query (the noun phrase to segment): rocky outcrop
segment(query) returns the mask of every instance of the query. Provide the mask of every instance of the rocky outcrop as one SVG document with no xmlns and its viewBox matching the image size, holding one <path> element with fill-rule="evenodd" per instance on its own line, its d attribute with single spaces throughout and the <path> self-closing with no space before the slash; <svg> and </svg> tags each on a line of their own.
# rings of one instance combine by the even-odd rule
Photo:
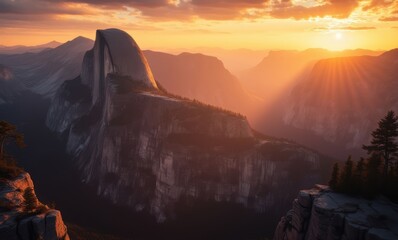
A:
<svg viewBox="0 0 398 240">
<path fill-rule="evenodd" d="M 63 222 L 61 214 L 58 210 L 51 209 L 47 206 L 40 203 L 34 193 L 34 185 L 28 173 L 23 173 L 11 180 L 1 179 L 0 184 L 0 239 L 15 240 L 35 239 L 54 240 L 65 240 L 69 239 L 66 226 Z M 36 202 L 36 206 L 32 209 L 26 210 L 27 201 Z M 30 191 L 28 189 L 32 190 L 33 195 L 31 195 L 29 200 L 26 199 L 27 197 L 26 191 Z"/>
<path fill-rule="evenodd" d="M 98 195 L 108 198 L 114 203 L 130 207 L 138 211 L 145 210 L 155 215 L 161 221 L 173 215 L 173 210 L 179 200 L 184 197 L 199 199 L 240 203 L 249 208 L 262 212 L 278 211 L 276 206 L 287 206 L 289 197 L 302 186 L 319 180 L 322 161 L 319 155 L 297 144 L 261 136 L 252 131 L 247 121 L 243 116 L 199 103 L 168 95 L 160 90 L 152 83 L 150 71 L 142 75 L 142 69 L 149 69 L 144 57 L 128 35 L 124 31 L 112 29 L 98 32 L 95 47 L 85 55 L 81 76 L 73 80 L 65 82 L 56 95 L 47 116 L 47 126 L 55 132 L 67 137 L 67 151 L 74 157 L 81 172 L 82 181 L 96 185 Z M 130 66 L 128 72 L 122 67 L 115 67 L 115 63 L 122 64 L 130 57 L 115 53 L 105 43 L 114 37 L 123 40 L 118 43 L 134 50 L 128 52 L 133 59 L 143 59 L 134 72 L 135 65 Z"/>
<path fill-rule="evenodd" d="M 327 186 L 317 185 L 312 189 L 300 191 L 298 197 L 294 200 L 292 209 L 280 221 L 275 232 L 274 240 L 313 240 L 317 239 L 352 240 L 391 240 L 398 239 L 398 206 L 384 198 L 380 198 L 375 200 L 368 200 L 337 193 L 333 192 Z"/>
</svg>

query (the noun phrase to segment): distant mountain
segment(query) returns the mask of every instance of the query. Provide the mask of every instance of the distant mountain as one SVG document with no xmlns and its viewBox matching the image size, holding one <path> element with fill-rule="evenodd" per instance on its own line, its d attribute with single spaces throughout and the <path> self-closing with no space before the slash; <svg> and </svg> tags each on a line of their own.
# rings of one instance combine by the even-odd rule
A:
<svg viewBox="0 0 398 240">
<path fill-rule="evenodd" d="M 377 57 L 367 56 L 324 59 L 316 63 L 309 76 L 294 88 L 288 100 L 283 116 L 284 123 L 289 126 L 308 131 L 330 143 L 337 144 L 343 149 L 351 151 L 361 148 L 362 144 L 367 144 L 371 138 L 370 134 L 376 127 L 379 120 L 390 110 L 398 111 L 398 49 L 394 49 Z"/>
<path fill-rule="evenodd" d="M 195 99 L 205 103 L 246 114 L 253 108 L 253 105 L 258 104 L 258 100 L 248 94 L 242 87 L 238 79 L 227 70 L 219 59 L 201 54 L 183 53 L 175 55 L 151 51 L 143 51 L 153 72 L 155 78 L 168 92 L 191 99 Z"/>
<path fill-rule="evenodd" d="M 56 41 L 52 41 L 44 44 L 33 46 L 25 46 L 21 45 L 11 46 L 4 46 L 0 45 L 0 54 L 20 54 L 29 52 L 32 53 L 36 53 L 45 50 L 55 48 L 61 45 L 62 43 Z"/>
<path fill-rule="evenodd" d="M 239 49 L 226 49 L 213 47 L 197 47 L 199 48 L 179 49 L 175 49 L 165 50 L 165 52 L 175 54 L 184 53 L 182 52 L 201 53 L 210 56 L 214 56 L 221 60 L 224 64 L 226 69 L 235 75 L 239 74 L 239 73 L 252 67 L 259 63 L 267 54 L 269 50 L 261 50 L 243 49 L 245 48 Z"/>
<path fill-rule="evenodd" d="M 301 143 L 312 147 L 322 152 L 336 156 L 336 154 L 343 154 L 340 147 L 334 148 L 322 138 L 302 129 L 297 129 L 291 126 L 286 126 L 283 121 L 289 96 L 293 89 L 299 84 L 309 78 L 316 63 L 323 59 L 342 56 L 355 56 L 380 55 L 380 52 L 359 49 L 357 50 L 349 50 L 338 52 L 334 52 L 323 49 L 308 49 L 304 51 L 271 51 L 268 56 L 264 58 L 262 62 L 255 67 L 249 70 L 241 76 L 242 84 L 252 93 L 263 99 L 263 105 L 257 110 L 258 114 L 251 121 L 255 129 L 271 135 L 292 139 Z M 302 92 L 303 99 L 308 93 Z"/>
<path fill-rule="evenodd" d="M 4 54 L 0 55 L 0 64 L 12 71 L 12 76 L 8 79 L 19 83 L 23 88 L 46 97 L 52 97 L 55 92 L 62 83 L 66 80 L 75 77 L 81 73 L 81 62 L 83 59 L 84 53 L 93 46 L 93 41 L 89 39 L 81 37 L 78 37 L 55 48 L 36 53 L 29 53 L 9 55 Z"/>
<path fill-rule="evenodd" d="M 310 72 L 312 68 L 317 61 L 325 58 L 349 56 L 357 56 L 368 55 L 373 56 L 381 54 L 381 52 L 359 49 L 355 50 L 335 51 L 330 51 L 323 49 L 309 49 L 302 51 L 270 51 L 268 55 L 256 66 L 243 72 L 239 77 L 242 81 L 243 85 L 250 91 L 260 97 L 267 99 L 276 97 L 280 94 L 284 94 L 294 86 L 298 80 L 306 77 Z"/>
</svg>

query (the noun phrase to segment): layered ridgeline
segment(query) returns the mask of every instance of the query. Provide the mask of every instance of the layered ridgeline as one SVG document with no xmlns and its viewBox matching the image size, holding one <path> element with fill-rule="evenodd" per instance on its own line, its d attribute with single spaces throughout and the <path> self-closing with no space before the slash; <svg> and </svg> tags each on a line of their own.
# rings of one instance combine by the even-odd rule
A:
<svg viewBox="0 0 398 240">
<path fill-rule="evenodd" d="M 10 46 L 6 46 L 0 45 L 0 54 L 10 54 L 8 55 L 16 54 L 20 54 L 29 52 L 30 53 L 35 53 L 50 49 L 55 48 L 61 45 L 62 43 L 56 41 L 52 41 L 44 44 L 33 46 L 26 46 L 20 45 Z"/>
<path fill-rule="evenodd" d="M 243 88 L 239 80 L 226 69 L 221 61 L 215 57 L 200 54 L 184 53 L 177 55 L 151 51 L 143 51 L 150 65 L 156 79 L 168 92 L 191 99 L 195 99 L 205 103 L 246 114 L 251 114 L 255 107 L 260 104 L 260 101 L 247 93 Z"/>
<path fill-rule="evenodd" d="M 351 152 L 356 149 L 360 149 L 362 145 L 368 143 L 371 131 L 375 128 L 378 121 L 389 110 L 398 111 L 398 97 L 397 93 L 398 85 L 398 50 L 392 50 L 377 57 L 367 56 L 325 59 L 318 62 L 314 67 L 309 77 L 297 86 L 296 86 L 288 100 L 287 107 L 283 117 L 285 124 L 299 129 L 308 130 L 314 134 L 321 137 L 326 141 L 338 145 L 342 149 L 347 149 Z"/>
<path fill-rule="evenodd" d="M 159 89 L 145 58 L 138 46 L 127 33 L 117 29 L 97 30 L 95 47 L 86 53 L 80 76 L 63 84 L 51 104 L 46 121 L 48 127 L 54 131 L 67 137 L 67 151 L 75 158 L 81 172 L 82 181 L 96 186 L 97 193 L 117 204 L 128 206 L 138 211 L 142 210 L 150 212 L 160 220 L 173 216 L 176 203 L 182 199 L 197 199 L 240 203 L 259 212 L 278 213 L 289 206 L 289 200 L 300 187 L 313 183 L 321 178 L 321 166 L 323 162 L 319 155 L 301 146 L 291 143 L 259 136 L 253 132 L 243 116 L 199 103 L 168 95 Z"/>
<path fill-rule="evenodd" d="M 63 240 L 69 240 L 66 227 L 64 223 L 60 212 L 45 205 L 39 202 L 36 196 L 33 183 L 28 173 L 24 172 L 13 178 L 7 179 L 2 178 L 0 182 L 0 239 L 14 240 L 27 239 Z"/>
<path fill-rule="evenodd" d="M 224 108 L 244 113 L 250 113 L 259 101 L 247 94 L 236 77 L 231 74 L 217 58 L 200 54 L 186 53 L 175 55 L 151 51 L 144 51 L 155 77 L 170 93 L 196 100 Z M 59 46 L 53 44 L 31 47 L 15 47 L 15 52 L 2 51 L 0 46 L 0 104 L 6 102 L 12 102 L 22 91 L 27 90 L 51 99 L 56 91 L 63 82 L 79 75 L 81 71 L 81 64 L 85 52 L 92 48 L 94 42 L 88 38 L 78 37 Z M 32 50 L 45 46 L 54 48 L 41 49 L 37 52 Z"/>
<path fill-rule="evenodd" d="M 313 240 L 317 239 L 354 240 L 393 240 L 398 239 L 398 205 L 391 202 L 385 198 L 381 198 L 373 200 L 368 200 L 356 197 L 349 196 L 331 191 L 327 186 L 320 185 L 316 185 L 315 188 L 307 190 L 301 190 L 296 199 L 294 199 L 292 208 L 280 221 L 275 231 L 274 240 Z"/>
<path fill-rule="evenodd" d="M 21 54 L 16 54 L 12 55 L 6 54 L 0 54 L 0 85 L 2 89 L 0 93 L 0 102 L 11 102 L 14 98 L 10 96 L 18 97 L 22 92 L 26 90 L 42 96 L 48 98 L 52 97 L 63 82 L 78 75 L 81 69 L 81 62 L 86 51 L 92 47 L 93 41 L 82 37 L 78 37 L 70 41 L 55 48 L 43 50 L 37 53 L 29 52 Z M 3 92 L 9 92 L 4 95 Z"/>
</svg>

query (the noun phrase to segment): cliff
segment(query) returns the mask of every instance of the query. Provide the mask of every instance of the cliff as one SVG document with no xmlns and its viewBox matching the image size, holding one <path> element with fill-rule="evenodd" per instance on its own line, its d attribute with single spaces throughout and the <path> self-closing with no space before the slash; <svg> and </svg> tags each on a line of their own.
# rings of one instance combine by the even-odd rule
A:
<svg viewBox="0 0 398 240">
<path fill-rule="evenodd" d="M 41 204 L 34 193 L 34 186 L 29 174 L 27 173 L 23 173 L 11 180 L 4 179 L 0 179 L 0 239 L 15 240 L 33 239 L 56 240 L 56 239 L 63 240 L 70 239 L 67 233 L 67 229 L 63 222 L 62 217 L 60 212 L 54 209 L 51 209 L 45 205 Z M 32 209 L 26 211 L 27 202 L 35 202 L 36 206 Z M 33 190 L 33 195 L 31 195 L 29 200 L 27 200 L 27 189 Z"/>
<path fill-rule="evenodd" d="M 345 240 L 391 240 L 398 239 L 398 205 L 392 203 L 385 198 L 381 198 L 374 200 L 368 200 L 349 196 L 333 192 L 327 186 L 317 185 L 314 189 L 302 190 L 293 202 L 293 207 L 280 221 L 275 232 L 274 240 L 299 240 L 332 239 L 336 240 L 340 239 Z"/>
<path fill-rule="evenodd" d="M 233 202 L 238 203 L 259 212 L 278 213 L 278 207 L 285 208 L 291 195 L 301 186 L 311 184 L 321 178 L 322 158 L 317 154 L 299 145 L 281 140 L 260 136 L 252 131 L 247 121 L 243 116 L 199 103 L 168 95 L 157 88 L 145 58 L 137 46 L 128 34 L 120 30 L 99 30 L 94 48 L 86 53 L 80 76 L 63 84 L 53 100 L 48 113 L 46 123 L 49 128 L 60 135 L 66 136 L 67 150 L 75 159 L 81 173 L 82 182 L 92 184 L 96 187 L 98 195 L 110 199 L 113 203 L 130 207 L 138 211 L 147 211 L 154 215 L 161 221 L 171 216 L 179 200 L 183 198 Z M 119 39 L 119 47 L 123 47 L 127 55 L 114 54 L 108 42 L 115 38 Z M 138 64 L 130 65 L 129 57 L 143 60 Z"/>
</svg>

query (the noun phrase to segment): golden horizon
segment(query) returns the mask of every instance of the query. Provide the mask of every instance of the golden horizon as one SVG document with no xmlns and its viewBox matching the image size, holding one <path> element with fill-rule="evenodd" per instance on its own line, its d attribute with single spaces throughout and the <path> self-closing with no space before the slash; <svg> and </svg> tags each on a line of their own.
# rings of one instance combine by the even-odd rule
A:
<svg viewBox="0 0 398 240">
<path fill-rule="evenodd" d="M 43 0 L 43 6 L 37 7 L 33 0 L 27 0 L 23 2 L 11 0 L 5 3 L 6 7 L 0 14 L 0 45 L 8 46 L 23 45 L 29 46 L 38 45 L 52 41 L 65 42 L 79 36 L 95 39 L 95 29 L 118 28 L 126 31 L 138 42 L 143 49 L 182 49 L 209 48 L 263 50 L 280 50 L 284 49 L 301 50 L 312 48 L 320 48 L 334 51 L 349 49 L 389 50 L 397 47 L 395 40 L 398 36 L 398 1 L 350 0 L 346 1 L 332 0 L 307 1 L 299 0 L 270 1 L 264 0 L 236 0 L 229 2 L 220 0 L 212 1 L 195 0 L 161 1 L 110 1 L 104 0 L 99 3 L 87 0 L 80 0 L 49 2 Z"/>
</svg>

